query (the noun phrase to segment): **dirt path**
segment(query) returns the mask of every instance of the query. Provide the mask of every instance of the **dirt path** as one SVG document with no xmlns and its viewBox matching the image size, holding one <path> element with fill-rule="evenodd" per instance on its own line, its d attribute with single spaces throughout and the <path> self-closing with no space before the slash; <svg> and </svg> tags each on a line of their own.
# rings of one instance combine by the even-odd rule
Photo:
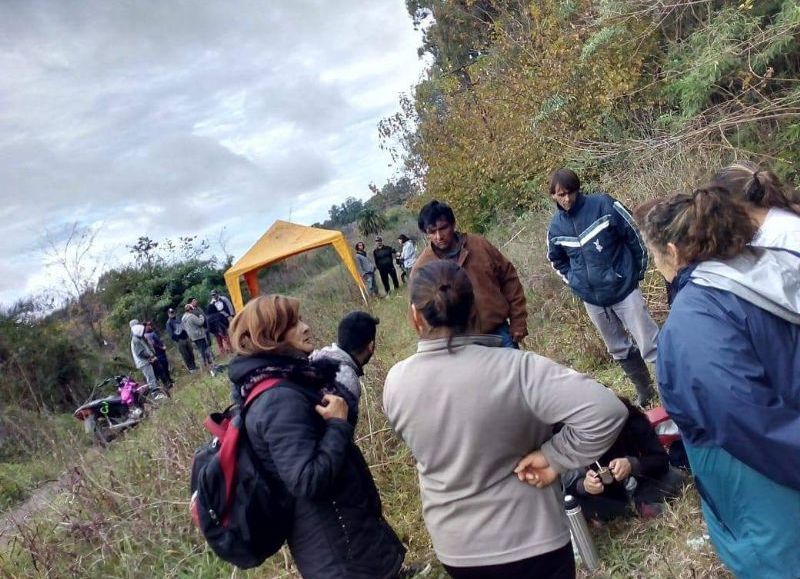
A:
<svg viewBox="0 0 800 579">
<path fill-rule="evenodd" d="M 36 489 L 28 499 L 0 515 L 0 547 L 6 546 L 18 533 L 20 526 L 25 524 L 33 515 L 48 508 L 58 496 L 72 488 L 77 481 L 78 476 L 77 467 L 72 467 L 63 474 L 57 480 L 48 482 Z M 97 448 L 91 448 L 78 463 L 90 460 L 102 451 Z"/>
</svg>

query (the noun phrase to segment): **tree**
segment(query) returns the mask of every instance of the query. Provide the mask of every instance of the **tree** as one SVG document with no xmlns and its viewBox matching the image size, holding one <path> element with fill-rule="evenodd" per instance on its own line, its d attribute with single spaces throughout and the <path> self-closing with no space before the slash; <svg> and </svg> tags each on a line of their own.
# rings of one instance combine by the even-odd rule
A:
<svg viewBox="0 0 800 579">
<path fill-rule="evenodd" d="M 147 236 L 140 236 L 135 244 L 129 247 L 130 253 L 134 255 L 135 262 L 140 267 L 151 269 L 157 261 L 158 257 L 156 251 L 160 244 Z"/>
<path fill-rule="evenodd" d="M 60 270 L 66 282 L 61 291 L 66 299 L 74 304 L 80 317 L 87 325 L 95 342 L 99 345 L 105 344 L 102 328 L 102 312 L 95 293 L 97 279 L 103 268 L 103 263 L 95 253 L 95 240 L 100 228 L 84 227 L 75 222 L 67 228 L 67 235 L 61 240 L 50 230 L 45 233 L 43 250 L 46 265 Z"/>
<path fill-rule="evenodd" d="M 386 227 L 387 223 L 386 217 L 381 213 L 374 209 L 370 208 L 366 208 L 358 215 L 357 222 L 359 231 L 364 235 L 378 234 L 380 232 Z"/>
</svg>

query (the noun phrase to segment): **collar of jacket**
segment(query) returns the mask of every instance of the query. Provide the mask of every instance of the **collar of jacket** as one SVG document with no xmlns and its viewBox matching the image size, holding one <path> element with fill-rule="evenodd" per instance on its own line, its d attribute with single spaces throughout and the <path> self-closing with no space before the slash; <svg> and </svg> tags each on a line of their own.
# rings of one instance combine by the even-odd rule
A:
<svg viewBox="0 0 800 579">
<path fill-rule="evenodd" d="M 344 350 L 336 343 L 332 343 L 330 346 L 324 349 L 338 361 L 349 366 L 355 371 L 358 376 L 363 376 L 364 372 L 362 367 L 357 360 L 351 356 L 348 352 Z M 310 355 L 312 361 L 316 359 L 315 352 Z"/>
<path fill-rule="evenodd" d="M 457 242 L 460 244 L 460 248 L 456 262 L 460 266 L 462 267 L 469 253 L 467 246 L 468 234 L 460 232 L 456 232 L 458 238 Z M 434 246 L 432 242 L 430 242 L 429 246 L 433 254 L 439 259 L 451 259 L 442 255 Z"/>
<path fill-rule="evenodd" d="M 585 202 L 585 196 L 581 189 L 579 190 L 575 202 L 568 212 L 565 210 L 556 202 L 557 209 L 562 212 L 571 217 L 573 216 L 581 209 Z"/>
<path fill-rule="evenodd" d="M 692 274 L 698 265 L 697 263 L 693 263 L 683 267 L 677 272 L 675 277 L 671 282 L 675 288 L 676 294 L 690 281 Z"/>
<path fill-rule="evenodd" d="M 485 334 L 477 334 L 473 335 L 455 336 L 451 338 L 423 339 L 418 342 L 417 353 L 429 352 L 433 352 L 441 350 L 447 350 L 451 348 L 469 345 L 480 345 L 490 347 L 501 347 L 502 343 L 502 339 L 498 336 Z"/>
</svg>

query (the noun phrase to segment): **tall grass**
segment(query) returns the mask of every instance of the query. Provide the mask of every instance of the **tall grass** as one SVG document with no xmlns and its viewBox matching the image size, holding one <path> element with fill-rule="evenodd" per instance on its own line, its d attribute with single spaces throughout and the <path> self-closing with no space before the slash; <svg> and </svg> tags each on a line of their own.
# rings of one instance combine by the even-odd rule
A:
<svg viewBox="0 0 800 579">
<path fill-rule="evenodd" d="M 0 551 L 0 575 L 7 577 L 248 577 L 259 578 L 298 577 L 287 552 L 281 552 L 256 571 L 235 572 L 211 553 L 189 521 L 188 509 L 188 481 L 192 454 L 208 437 L 201 425 L 205 414 L 228 404 L 229 387 L 224 377 L 197 377 L 177 390 L 171 404 L 158 410 L 154 418 L 126 435 L 104 453 L 91 453 L 77 464 L 68 490 L 18 529 L 18 536 Z M 430 540 L 423 523 L 413 460 L 407 448 L 393 435 L 381 410 L 382 383 L 391 365 L 414 352 L 417 339 L 407 321 L 407 296 L 402 292 L 364 305 L 343 267 L 335 267 L 310 281 L 296 294 L 302 301 L 302 315 L 310 324 L 320 347 L 334 340 L 337 322 L 346 311 L 367 308 L 380 318 L 377 354 L 366 368 L 360 422 L 356 434 L 381 493 L 385 515 L 409 549 L 408 560 L 435 562 Z M 498 228 L 491 237 L 516 263 L 528 292 L 530 335 L 527 347 L 590 373 L 617 391 L 630 394 L 634 391 L 612 363 L 582 308 L 542 262 L 545 216 L 541 212 Z M 686 543 L 704 532 L 696 495 L 690 487 L 658 520 L 628 520 L 609 525 L 595 532 L 604 566 L 596 577 L 633 577 L 678 578 L 727 576 L 707 544 L 696 550 Z M 445 577 L 439 567 L 433 576 Z"/>
</svg>

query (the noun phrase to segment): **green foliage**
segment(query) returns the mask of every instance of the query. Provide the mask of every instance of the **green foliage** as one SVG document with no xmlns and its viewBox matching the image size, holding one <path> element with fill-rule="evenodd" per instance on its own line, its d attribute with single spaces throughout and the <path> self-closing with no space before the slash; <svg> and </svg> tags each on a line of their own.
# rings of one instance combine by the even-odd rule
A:
<svg viewBox="0 0 800 579">
<path fill-rule="evenodd" d="M 360 212 L 357 218 L 357 223 L 359 231 L 364 235 L 378 234 L 386 228 L 387 224 L 386 216 L 375 209 L 371 208 L 366 208 Z"/>
<path fill-rule="evenodd" d="M 333 205 L 329 210 L 329 219 L 325 224 L 326 227 L 340 227 L 346 225 L 355 221 L 358 215 L 364 208 L 364 203 L 353 197 L 349 197 L 340 205 Z"/>
<path fill-rule="evenodd" d="M 133 318 L 154 320 L 163 326 L 166 321 L 166 311 L 169 307 L 180 308 L 188 302 L 189 298 L 197 298 L 202 305 L 208 302 L 211 290 L 224 288 L 224 270 L 218 267 L 214 260 L 193 260 L 169 265 L 163 263 L 141 268 L 132 266 L 125 267 L 107 272 L 102 276 L 98 284 L 98 291 L 103 303 L 109 310 L 108 323 L 118 332 L 127 333 L 128 321 Z"/>
<path fill-rule="evenodd" d="M 384 120 L 379 128 L 383 145 L 424 194 L 409 201 L 414 208 L 434 197 L 451 203 L 462 226 L 478 231 L 540 203 L 547 174 L 565 163 L 579 170 L 586 181 L 621 171 L 639 156 L 655 155 L 659 163 L 680 150 L 736 147 L 748 155 L 783 161 L 774 169 L 792 179 L 800 176 L 795 160 L 796 134 L 791 128 L 800 119 L 800 97 L 796 80 L 800 74 L 800 4 L 792 0 L 725 2 L 694 2 L 650 3 L 637 0 L 592 0 L 504 2 L 408 0 L 408 9 L 425 32 L 423 50 L 434 58 L 427 75 L 415 88 L 412 107 L 402 98 L 400 112 Z"/>
<path fill-rule="evenodd" d="M 81 403 L 88 393 L 87 372 L 81 362 L 86 359 L 81 347 L 69 338 L 62 323 L 49 320 L 38 322 L 23 322 L 13 317 L 1 317 L 0 322 L 0 404 L 4 407 L 13 406 L 37 411 L 52 410 L 70 410 Z"/>
</svg>

